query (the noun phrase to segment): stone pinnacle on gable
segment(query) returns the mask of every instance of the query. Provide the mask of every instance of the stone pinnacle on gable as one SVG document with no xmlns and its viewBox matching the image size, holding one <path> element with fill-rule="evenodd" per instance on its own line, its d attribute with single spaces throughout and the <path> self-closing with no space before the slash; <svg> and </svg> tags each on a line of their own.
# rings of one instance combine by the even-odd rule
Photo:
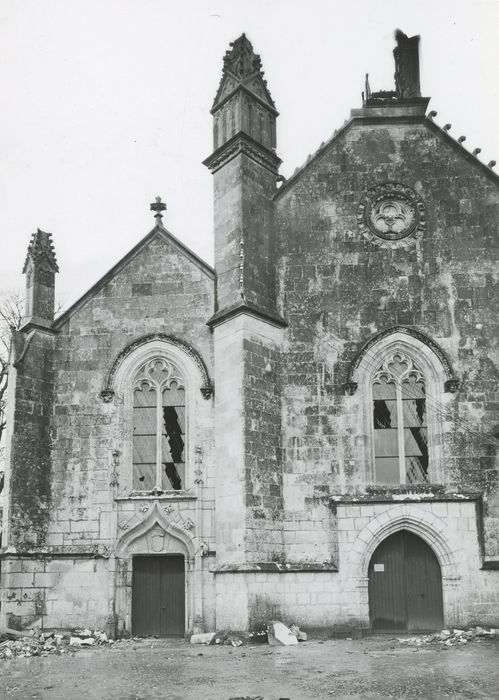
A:
<svg viewBox="0 0 499 700">
<path fill-rule="evenodd" d="M 242 79 L 258 71 L 263 77 L 263 72 L 261 69 L 261 60 L 259 55 L 254 53 L 252 45 L 244 33 L 238 39 L 230 43 L 231 49 L 226 51 L 223 61 L 225 71 L 231 72 L 235 76 Z"/>
<path fill-rule="evenodd" d="M 36 232 L 32 234 L 31 240 L 28 246 L 27 254 L 23 268 L 23 274 L 26 272 L 27 266 L 30 259 L 35 262 L 39 262 L 43 260 L 51 267 L 53 272 L 58 272 L 59 270 L 57 262 L 51 233 L 45 232 L 38 228 Z"/>
<path fill-rule="evenodd" d="M 252 93 L 268 106 L 275 110 L 275 105 L 273 101 L 265 79 L 260 56 L 254 53 L 253 46 L 244 33 L 239 38 L 230 43 L 230 49 L 226 51 L 223 61 L 223 75 L 212 108 L 212 112 L 218 108 L 238 87 L 243 87 Z"/>
</svg>

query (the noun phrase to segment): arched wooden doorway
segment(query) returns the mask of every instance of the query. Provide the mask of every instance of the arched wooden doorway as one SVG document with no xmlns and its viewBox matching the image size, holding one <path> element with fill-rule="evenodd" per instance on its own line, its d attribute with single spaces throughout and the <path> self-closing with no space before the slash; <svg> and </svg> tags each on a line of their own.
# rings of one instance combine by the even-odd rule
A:
<svg viewBox="0 0 499 700">
<path fill-rule="evenodd" d="M 372 555 L 368 570 L 369 584 L 369 606 L 372 631 L 428 631 L 441 629 L 443 625 L 442 581 L 440 565 L 432 549 L 418 536 L 406 530 L 401 530 L 388 537 L 380 544 Z"/>
</svg>

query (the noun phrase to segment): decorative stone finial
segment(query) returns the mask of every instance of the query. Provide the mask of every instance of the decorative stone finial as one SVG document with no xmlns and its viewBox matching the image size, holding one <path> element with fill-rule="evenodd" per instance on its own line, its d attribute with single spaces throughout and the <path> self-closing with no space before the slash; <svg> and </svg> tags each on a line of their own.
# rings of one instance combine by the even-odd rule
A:
<svg viewBox="0 0 499 700">
<path fill-rule="evenodd" d="M 478 148 L 475 148 L 472 152 L 473 155 L 476 156 L 481 152 L 481 148 L 477 147 Z"/>
<path fill-rule="evenodd" d="M 465 140 L 466 142 L 466 137 L 467 136 L 463 135 L 461 136 L 457 139 L 460 144 L 464 143 Z"/>
<path fill-rule="evenodd" d="M 150 204 L 150 210 L 155 211 L 155 217 L 158 224 L 161 224 L 162 218 L 162 212 L 167 209 L 167 205 L 161 201 L 161 197 L 157 196 L 155 199 L 155 202 Z"/>
<path fill-rule="evenodd" d="M 451 129 L 452 126 L 451 123 L 446 123 L 443 128 L 444 131 L 447 132 Z"/>
<path fill-rule="evenodd" d="M 230 44 L 230 48 L 226 53 L 224 57 L 224 70 L 230 72 L 237 78 L 242 79 L 255 73 L 259 73 L 263 75 L 261 60 L 259 55 L 254 53 L 252 45 L 244 33 L 240 37 Z"/>
<path fill-rule="evenodd" d="M 22 273 L 26 275 L 25 314 L 23 320 L 23 326 L 29 323 L 44 328 L 51 328 L 54 318 L 55 273 L 59 272 L 51 234 L 38 229 L 36 233 L 32 234 Z"/>
<path fill-rule="evenodd" d="M 39 263 L 43 260 L 53 272 L 59 272 L 52 239 L 52 234 L 45 232 L 38 228 L 36 233 L 33 233 L 29 244 L 26 258 L 23 269 L 23 273 L 27 271 L 28 264 L 31 259 L 34 262 Z"/>
<path fill-rule="evenodd" d="M 212 108 L 212 114 L 221 106 L 242 86 L 251 94 L 256 95 L 260 102 L 268 107 L 277 117 L 277 113 L 265 79 L 260 56 L 254 52 L 253 45 L 243 33 L 239 38 L 230 43 L 230 49 L 226 51 L 223 61 L 223 75 Z"/>
</svg>

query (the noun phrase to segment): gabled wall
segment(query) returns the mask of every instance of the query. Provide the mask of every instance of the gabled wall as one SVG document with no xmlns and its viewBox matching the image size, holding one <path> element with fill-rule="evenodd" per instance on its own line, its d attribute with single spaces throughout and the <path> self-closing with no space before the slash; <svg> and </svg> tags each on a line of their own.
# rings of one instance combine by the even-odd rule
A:
<svg viewBox="0 0 499 700">
<path fill-rule="evenodd" d="M 151 505 L 150 499 L 129 500 L 128 465 L 123 463 L 125 433 L 121 417 L 122 397 L 117 395 L 114 402 L 104 402 L 102 395 L 111 368 L 126 347 L 146 336 L 163 335 L 179 340 L 202 360 L 210 377 L 214 376 L 211 333 L 205 322 L 213 314 L 214 294 L 213 274 L 182 251 L 167 235 L 159 232 L 137 247 L 131 256 L 68 313 L 64 315 L 52 334 L 36 330 L 17 367 L 9 494 L 12 523 L 7 545 L 10 553 L 2 565 L 4 589 L 3 615 L 7 625 L 20 628 L 35 621 L 46 626 L 90 625 L 103 627 L 107 619 L 109 631 L 116 632 L 114 586 L 132 586 L 126 565 L 115 575 L 114 548 L 129 519 L 140 522 Z M 191 448 L 197 464 L 190 464 L 190 495 L 167 504 L 170 520 L 182 526 L 198 550 L 203 540 L 207 549 L 214 550 L 213 512 L 214 502 L 214 476 L 212 399 L 198 392 L 203 411 L 195 412 L 192 429 L 196 445 Z M 130 624 L 127 610 L 119 610 L 121 630 Z M 190 608 L 189 626 L 193 627 L 197 609 Z M 204 613 L 211 615 L 208 603 Z"/>
<path fill-rule="evenodd" d="M 334 555 L 335 545 L 327 540 L 328 498 L 331 494 L 365 492 L 366 452 L 363 427 L 363 396 L 344 397 L 343 383 L 347 381 L 349 367 L 366 340 L 378 332 L 397 325 L 418 328 L 438 343 L 447 354 L 461 383 L 458 393 L 443 398 L 455 419 L 445 423 L 444 450 L 446 488 L 484 493 L 486 518 L 485 553 L 498 557 L 499 502 L 497 488 L 497 447 L 473 433 L 497 434 L 499 426 L 497 395 L 499 360 L 496 342 L 499 330 L 497 273 L 499 196 L 496 176 L 484 174 L 484 169 L 440 131 L 422 119 L 365 119 L 356 119 L 306 166 L 276 197 L 279 237 L 279 309 L 289 322 L 289 347 L 283 367 L 283 426 L 285 508 L 291 523 L 301 518 L 317 522 L 312 548 L 324 556 Z M 426 231 L 406 245 L 385 245 L 358 229 L 359 205 L 369 187 L 388 182 L 400 183 L 413 189 L 426 208 Z M 309 543 L 298 544 L 293 534 L 287 545 L 291 556 L 304 557 L 311 551 Z"/>
</svg>

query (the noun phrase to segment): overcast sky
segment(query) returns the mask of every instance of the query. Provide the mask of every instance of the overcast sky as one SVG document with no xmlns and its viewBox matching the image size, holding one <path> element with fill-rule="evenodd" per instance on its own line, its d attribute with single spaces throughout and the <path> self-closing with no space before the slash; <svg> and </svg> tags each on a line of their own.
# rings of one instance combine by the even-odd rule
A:
<svg viewBox="0 0 499 700">
<path fill-rule="evenodd" d="M 421 94 L 433 97 L 429 107 L 438 111 L 437 124 L 452 123 L 451 136 L 466 135 L 468 148 L 482 147 L 482 161 L 499 160 L 499 106 L 497 78 L 499 63 L 499 0 L 341 0 L 0 0 L 0 153 L 0 290 L 24 286 L 21 271 L 30 234 L 38 227 L 53 233 L 60 270 L 57 280 L 57 298 L 66 305 L 77 299 L 155 225 L 149 205 L 157 194 L 167 201 L 166 228 L 207 261 L 212 264 L 212 177 L 201 162 L 212 151 L 210 110 L 221 75 L 222 58 L 230 43 L 244 31 L 261 57 L 269 88 L 280 114 L 277 125 L 277 153 L 284 161 L 280 171 L 287 177 L 348 118 L 351 108 L 360 107 L 365 73 L 369 71 L 372 90 L 393 89 L 393 32 L 399 26 L 407 35 L 421 34 Z"/>
</svg>

